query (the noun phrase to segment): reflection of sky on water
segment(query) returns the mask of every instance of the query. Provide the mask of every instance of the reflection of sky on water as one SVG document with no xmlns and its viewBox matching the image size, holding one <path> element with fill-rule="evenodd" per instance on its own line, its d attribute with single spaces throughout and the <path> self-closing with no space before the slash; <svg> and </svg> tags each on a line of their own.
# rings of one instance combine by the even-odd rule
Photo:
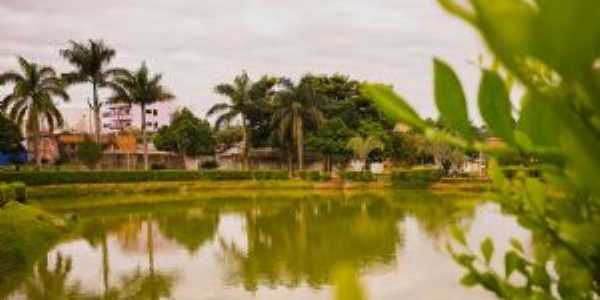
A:
<svg viewBox="0 0 600 300">
<path fill-rule="evenodd" d="M 288 269 L 296 261 L 313 263 L 321 261 L 316 257 L 308 257 L 320 253 L 311 253 L 304 257 L 288 257 L 284 255 L 304 255 L 302 251 L 285 252 L 285 247 L 300 245 L 298 232 L 290 231 L 288 237 L 280 236 L 281 232 L 306 227 L 308 242 L 315 237 L 321 239 L 318 226 L 336 229 L 337 221 L 345 224 L 346 220 L 341 219 L 331 222 L 328 217 L 343 218 L 344 214 L 335 215 L 327 208 L 317 206 L 299 213 L 295 207 L 293 219 L 279 228 L 267 228 L 272 221 L 281 222 L 279 218 L 287 216 L 285 209 L 261 212 L 254 215 L 257 238 L 253 242 L 249 240 L 248 221 L 253 213 L 229 211 L 218 213 L 218 223 L 213 237 L 202 243 L 199 249 L 192 252 L 179 244 L 176 236 L 169 238 L 163 232 L 169 223 L 163 223 L 153 215 L 151 219 L 152 233 L 148 235 L 148 218 L 132 219 L 111 229 L 106 240 L 109 266 L 109 287 L 118 288 L 124 276 L 136 270 L 146 271 L 151 269 L 149 260 L 148 241 L 151 236 L 154 271 L 174 276 L 175 280 L 171 293 L 172 299 L 331 299 L 329 282 L 322 285 L 308 284 L 305 280 L 311 277 L 310 268 Z M 362 277 L 372 299 L 494 299 L 491 294 L 480 290 L 468 290 L 457 283 L 463 272 L 445 253 L 447 237 L 443 232 L 436 232 L 446 227 L 445 223 L 436 224 L 422 218 L 428 209 L 418 207 L 426 204 L 412 203 L 409 210 L 390 213 L 386 210 L 398 210 L 386 206 L 378 218 L 364 219 L 365 207 L 350 210 L 346 217 L 357 219 L 348 224 L 362 224 L 366 228 L 353 228 L 348 232 L 338 232 L 338 237 L 325 230 L 328 240 L 317 241 L 335 248 L 338 242 L 354 245 L 352 235 L 371 234 L 373 252 L 363 254 L 374 257 L 366 258 L 347 249 L 348 253 L 339 254 L 346 259 L 357 259 L 363 264 Z M 99 295 L 103 294 L 103 259 L 101 246 L 92 247 L 86 240 L 80 239 L 63 243 L 54 248 L 48 255 L 50 264 L 55 260 L 56 252 L 72 258 L 73 266 L 68 278 L 78 281 L 85 292 Z M 457 221 L 467 224 L 469 229 L 468 240 L 475 246 L 487 236 L 493 235 L 498 253 L 503 253 L 511 237 L 527 237 L 512 220 L 500 215 L 499 208 L 490 204 L 483 204 L 478 206 L 469 218 Z M 385 260 L 386 254 L 380 258 L 376 247 L 386 247 L 378 235 L 388 232 L 380 221 L 389 217 L 400 238 L 392 260 Z M 265 262 L 263 257 L 249 253 L 249 249 L 260 249 L 274 255 L 275 263 Z M 256 276 L 257 288 L 248 290 L 241 282 L 239 276 Z M 233 245 L 242 254 L 241 258 L 225 252 L 223 244 Z M 299 281 L 295 287 L 290 286 L 294 272 L 300 272 Z M 249 263 L 253 267 L 250 273 L 236 273 L 242 265 L 247 268 Z M 170 231 L 187 231 L 191 228 L 171 228 Z M 319 271 L 328 272 L 330 266 L 321 266 L 325 269 Z M 269 281 L 268 276 L 281 276 Z M 260 246 L 249 244 L 258 242 L 265 244 Z M 179 211 L 185 219 L 186 210 Z M 332 260 L 339 259 L 333 256 L 325 258 Z M 288 243 L 284 247 L 277 243 Z M 376 206 L 375 213 L 381 213 Z M 298 219 L 304 213 L 308 215 Z M 188 211 L 187 216 L 194 215 Z"/>
</svg>

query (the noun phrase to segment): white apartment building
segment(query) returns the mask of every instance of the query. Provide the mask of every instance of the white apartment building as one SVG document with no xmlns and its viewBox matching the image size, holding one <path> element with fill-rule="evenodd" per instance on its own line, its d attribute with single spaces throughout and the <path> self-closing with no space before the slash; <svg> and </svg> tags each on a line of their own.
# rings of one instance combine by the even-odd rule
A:
<svg viewBox="0 0 600 300">
<path fill-rule="evenodd" d="M 107 104 L 103 109 L 101 114 L 102 120 L 103 132 L 109 133 L 118 132 L 128 128 L 141 128 L 141 109 L 139 106 L 127 104 Z M 169 103 L 156 103 L 145 108 L 146 120 L 146 128 L 148 132 L 155 132 L 161 127 L 169 124 L 170 116 L 175 110 L 173 106 Z"/>
</svg>

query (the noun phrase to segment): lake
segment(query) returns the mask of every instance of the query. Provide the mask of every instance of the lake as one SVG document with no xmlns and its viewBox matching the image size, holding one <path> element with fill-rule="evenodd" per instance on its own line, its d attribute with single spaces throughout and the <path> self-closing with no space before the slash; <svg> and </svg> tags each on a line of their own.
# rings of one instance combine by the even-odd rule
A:
<svg viewBox="0 0 600 300">
<path fill-rule="evenodd" d="M 38 263 L 33 273 L 26 275 L 20 287 L 10 293 L 9 299 L 313 299 L 332 299 L 332 276 L 341 266 L 358 269 L 362 283 L 372 300 L 413 299 L 495 299 L 491 294 L 480 289 L 467 289 L 458 283 L 463 272 L 451 259 L 445 247 L 449 241 L 449 227 L 455 224 L 465 229 L 469 241 L 478 249 L 478 243 L 490 235 L 500 250 L 507 247 L 509 239 L 514 236 L 529 239 L 512 218 L 503 216 L 496 205 L 485 201 L 482 195 L 436 195 L 428 192 L 410 191 L 395 191 L 367 193 L 234 191 L 196 194 L 166 195 L 115 195 L 103 198 L 55 199 L 38 203 L 46 210 L 75 220 L 72 231 L 48 252 Z"/>
</svg>

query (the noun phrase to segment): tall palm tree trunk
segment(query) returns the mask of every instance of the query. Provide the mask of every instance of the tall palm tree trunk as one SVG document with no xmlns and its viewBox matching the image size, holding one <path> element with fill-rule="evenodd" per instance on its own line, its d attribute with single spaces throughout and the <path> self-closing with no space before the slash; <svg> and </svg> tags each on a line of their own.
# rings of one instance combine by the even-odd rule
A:
<svg viewBox="0 0 600 300">
<path fill-rule="evenodd" d="M 288 145 L 287 150 L 287 154 L 288 172 L 290 177 L 292 177 L 293 173 L 293 153 L 291 145 Z"/>
<path fill-rule="evenodd" d="M 34 146 L 33 144 L 34 150 L 34 154 L 36 162 L 36 170 L 40 172 L 42 165 L 41 144 L 41 134 L 40 130 L 38 125 L 38 127 L 35 131 L 34 136 Z"/>
<path fill-rule="evenodd" d="M 242 113 L 242 124 L 243 140 L 242 165 L 242 169 L 245 171 L 249 170 L 249 147 L 250 149 L 249 136 L 246 121 L 246 117 Z"/>
<path fill-rule="evenodd" d="M 93 107 L 92 107 L 94 114 L 95 135 L 95 139 L 97 144 L 100 145 L 101 133 L 101 127 L 100 106 L 98 96 L 97 82 L 93 82 Z"/>
<path fill-rule="evenodd" d="M 149 170 L 148 146 L 147 140 L 146 125 L 146 106 L 143 102 L 141 105 L 141 122 L 142 120 L 141 128 L 143 147 L 144 166 L 144 170 Z"/>
<path fill-rule="evenodd" d="M 296 116 L 296 126 L 295 126 L 297 131 L 296 134 L 297 139 L 296 144 L 297 144 L 298 166 L 298 170 L 301 171 L 304 169 L 304 156 L 303 149 L 304 151 L 303 145 L 304 141 L 303 136 L 303 124 L 302 119 L 300 116 Z"/>
</svg>

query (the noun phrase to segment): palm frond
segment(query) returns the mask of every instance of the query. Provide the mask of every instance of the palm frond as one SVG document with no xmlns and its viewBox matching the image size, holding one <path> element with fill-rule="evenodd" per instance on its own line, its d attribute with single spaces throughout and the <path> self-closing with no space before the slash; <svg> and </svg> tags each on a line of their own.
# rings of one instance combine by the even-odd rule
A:
<svg viewBox="0 0 600 300">
<path fill-rule="evenodd" d="M 217 113 L 230 110 L 232 109 L 232 106 L 230 104 L 226 103 L 220 103 L 213 105 L 208 111 L 206 115 L 209 116 L 211 116 Z"/>
<path fill-rule="evenodd" d="M 229 111 L 231 112 L 228 112 L 219 116 L 215 122 L 215 128 L 219 129 L 222 128 L 225 123 L 227 123 L 231 122 L 231 120 L 235 119 L 239 114 L 240 113 L 233 111 Z"/>
</svg>

